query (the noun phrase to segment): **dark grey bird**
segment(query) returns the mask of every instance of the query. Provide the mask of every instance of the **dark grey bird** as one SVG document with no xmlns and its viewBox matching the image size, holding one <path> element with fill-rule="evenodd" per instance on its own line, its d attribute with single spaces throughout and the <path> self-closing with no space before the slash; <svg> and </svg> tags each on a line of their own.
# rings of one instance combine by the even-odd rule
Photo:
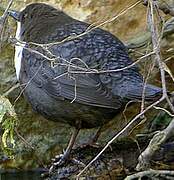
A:
<svg viewBox="0 0 174 180">
<path fill-rule="evenodd" d="M 41 114 L 46 119 L 58 122 L 67 123 L 75 128 L 69 144 L 64 154 L 59 161 L 58 165 L 67 160 L 69 156 L 77 135 L 80 129 L 101 127 L 105 124 L 112 120 L 114 116 L 120 112 L 128 101 L 135 100 L 141 100 L 143 91 L 143 78 L 136 65 L 117 72 L 112 72 L 114 70 L 126 67 L 133 63 L 129 57 L 126 47 L 120 40 L 110 33 L 99 28 L 90 29 L 90 24 L 77 20 L 57 9 L 46 4 L 40 3 L 34 3 L 27 6 L 22 12 L 10 11 L 9 13 L 13 18 L 17 20 L 18 25 L 16 35 L 17 40 L 23 43 L 20 45 L 16 44 L 15 63 L 17 77 L 23 89 L 23 93 L 34 110 Z M 145 100 L 152 101 L 161 96 L 162 92 L 161 88 L 148 84 L 145 86 Z"/>
</svg>

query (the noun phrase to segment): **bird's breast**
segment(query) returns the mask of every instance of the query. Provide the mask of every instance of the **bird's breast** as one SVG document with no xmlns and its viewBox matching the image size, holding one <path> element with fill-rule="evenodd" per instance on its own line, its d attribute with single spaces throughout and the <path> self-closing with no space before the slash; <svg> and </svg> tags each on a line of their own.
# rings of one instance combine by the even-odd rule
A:
<svg viewBox="0 0 174 180">
<path fill-rule="evenodd" d="M 17 79 L 19 80 L 19 78 L 21 67 L 21 63 L 23 50 L 25 46 L 25 43 L 22 43 L 22 45 L 19 41 L 21 40 L 21 24 L 19 21 L 17 24 L 16 36 L 16 40 L 18 41 L 15 45 L 15 56 L 14 60 L 16 72 Z"/>
</svg>

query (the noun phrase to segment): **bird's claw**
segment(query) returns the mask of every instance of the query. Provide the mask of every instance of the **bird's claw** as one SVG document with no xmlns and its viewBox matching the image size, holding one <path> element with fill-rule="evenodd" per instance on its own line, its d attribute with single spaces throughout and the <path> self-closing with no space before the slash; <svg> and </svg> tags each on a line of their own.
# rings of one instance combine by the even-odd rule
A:
<svg viewBox="0 0 174 180">
<path fill-rule="evenodd" d="M 79 148 L 81 149 L 90 148 L 100 148 L 100 145 L 97 143 L 92 142 L 89 142 L 81 144 L 78 146 L 76 146 L 72 149 L 76 149 L 75 150 Z"/>
<path fill-rule="evenodd" d="M 66 163 L 67 159 L 65 155 L 63 154 L 59 154 L 61 155 L 56 155 L 55 158 L 51 159 L 53 160 L 53 162 L 49 170 L 49 173 L 52 173 L 54 170 L 55 169 L 58 167 L 59 167 Z"/>
<path fill-rule="evenodd" d="M 67 159 L 68 160 L 66 155 L 64 154 L 59 154 L 61 155 L 56 155 L 53 161 L 53 165 L 57 167 L 61 166 L 66 163 Z"/>
<path fill-rule="evenodd" d="M 53 162 L 49 170 L 49 174 L 50 174 L 58 167 L 60 167 L 65 164 L 68 160 L 72 162 L 74 164 L 79 165 L 83 167 L 87 166 L 82 162 L 74 158 L 70 159 L 66 159 L 68 158 L 63 154 L 62 154 L 55 156 L 55 158 L 53 160 Z"/>
<path fill-rule="evenodd" d="M 74 164 L 81 165 L 83 167 L 87 166 L 82 162 L 74 158 L 71 160 Z"/>
<path fill-rule="evenodd" d="M 92 142 L 88 142 L 90 143 L 83 144 L 79 146 L 83 148 L 89 147 L 96 148 L 100 148 L 100 145 L 98 143 Z"/>
</svg>

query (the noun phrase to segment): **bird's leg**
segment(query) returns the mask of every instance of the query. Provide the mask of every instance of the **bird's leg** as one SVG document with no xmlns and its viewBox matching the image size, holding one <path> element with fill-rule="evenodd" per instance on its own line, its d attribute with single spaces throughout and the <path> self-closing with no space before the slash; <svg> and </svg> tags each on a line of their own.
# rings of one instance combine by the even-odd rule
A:
<svg viewBox="0 0 174 180">
<path fill-rule="evenodd" d="M 56 159 L 55 159 L 53 164 L 50 169 L 51 172 L 53 168 L 59 166 L 63 165 L 69 157 L 73 146 L 75 142 L 75 141 L 80 129 L 78 129 L 76 128 L 71 136 L 70 140 L 66 149 L 66 150 L 62 155 L 56 156 Z"/>
<path fill-rule="evenodd" d="M 97 141 L 102 131 L 102 127 L 103 126 L 99 127 L 96 133 L 92 139 L 93 140 L 89 141 L 91 144 L 96 144 Z"/>
<path fill-rule="evenodd" d="M 97 132 L 95 134 L 90 140 L 85 143 L 84 143 L 79 146 L 75 147 L 75 149 L 80 148 L 78 147 L 82 148 L 89 147 L 89 146 L 94 147 L 99 147 L 99 144 L 98 146 L 97 141 L 102 131 L 102 126 L 99 128 L 98 128 Z"/>
<path fill-rule="evenodd" d="M 70 154 L 71 151 L 75 142 L 77 136 L 79 132 L 79 129 L 75 128 L 75 129 L 72 135 L 71 136 L 70 140 L 67 147 L 65 153 L 64 151 L 64 156 L 66 160 Z"/>
</svg>

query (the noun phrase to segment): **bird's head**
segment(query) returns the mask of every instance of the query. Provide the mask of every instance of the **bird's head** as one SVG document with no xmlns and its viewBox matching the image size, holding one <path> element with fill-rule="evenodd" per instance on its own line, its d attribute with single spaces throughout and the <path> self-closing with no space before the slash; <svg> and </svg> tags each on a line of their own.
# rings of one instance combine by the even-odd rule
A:
<svg viewBox="0 0 174 180">
<path fill-rule="evenodd" d="M 61 11 L 49 5 L 42 3 L 32 3 L 27 6 L 22 10 L 20 12 L 12 10 L 9 11 L 9 15 L 15 19 L 17 21 L 22 23 L 23 24 L 27 24 L 32 21 L 32 22 L 37 20 L 40 19 L 50 18 L 55 16 L 62 12 Z"/>
<path fill-rule="evenodd" d="M 9 11 L 9 15 L 15 19 L 18 23 L 18 26 L 20 26 L 20 36 L 26 36 L 27 38 L 24 37 L 23 39 L 27 40 L 32 34 L 33 39 L 30 39 L 30 41 L 35 39 L 34 35 L 40 31 L 42 34 L 43 35 L 47 33 L 48 34 L 49 32 L 47 31 L 52 31 L 54 28 L 54 26 L 58 26 L 58 25 L 66 23 L 72 21 L 72 18 L 66 14 L 62 11 L 51 6 L 43 3 L 33 3 L 28 5 L 24 8 L 24 9 L 18 12 L 18 11 L 11 10 Z"/>
</svg>

